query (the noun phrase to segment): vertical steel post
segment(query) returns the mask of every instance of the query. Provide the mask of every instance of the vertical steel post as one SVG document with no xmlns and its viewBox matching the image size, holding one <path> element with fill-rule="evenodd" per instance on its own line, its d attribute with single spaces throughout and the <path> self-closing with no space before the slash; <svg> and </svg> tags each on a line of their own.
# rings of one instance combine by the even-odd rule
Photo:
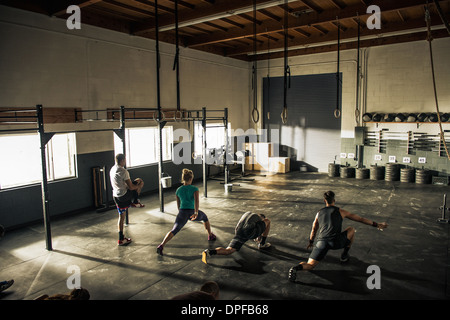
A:
<svg viewBox="0 0 450 320">
<path fill-rule="evenodd" d="M 44 132 L 43 113 L 42 105 L 36 105 L 37 112 L 38 126 L 40 141 L 41 160 L 42 170 L 42 179 L 41 183 L 42 197 L 43 212 L 44 224 L 46 239 L 46 249 L 50 251 L 53 250 L 52 245 L 51 232 L 51 228 L 49 216 L 49 210 L 48 187 L 47 175 L 46 158 L 45 147 L 48 141 L 46 137 Z"/>
<path fill-rule="evenodd" d="M 164 124 L 160 121 L 158 122 L 159 140 L 159 151 L 158 172 L 158 178 L 159 190 L 160 210 L 162 212 L 164 212 L 164 196 L 162 183 L 163 167 L 163 150 L 162 146 L 163 140 L 162 138 L 163 132 L 162 132 Z"/>
<path fill-rule="evenodd" d="M 206 132 L 206 108 L 202 107 L 202 132 L 203 130 L 202 139 L 202 149 L 203 155 L 202 159 L 203 169 L 203 179 L 204 193 L 204 197 L 207 198 L 207 156 L 206 158 L 207 153 Z"/>
<path fill-rule="evenodd" d="M 162 130 L 164 125 L 162 123 L 162 117 L 160 97 L 160 62 L 159 39 L 159 25 L 158 2 L 159 1 L 155 0 L 155 13 L 156 35 L 156 61 L 157 83 L 157 97 L 158 119 L 159 143 L 159 149 L 158 172 L 159 199 L 160 201 L 160 211 L 164 213 L 164 198 L 162 184 L 161 180 L 163 173 L 163 163 L 162 140 Z"/>
<path fill-rule="evenodd" d="M 228 152 L 229 141 L 228 138 L 228 108 L 225 108 L 224 111 L 224 121 L 225 131 L 224 129 L 225 135 L 225 145 L 224 156 L 225 164 L 224 162 L 225 170 L 225 179 L 224 184 L 225 182 L 225 188 L 228 186 L 226 186 L 229 182 L 229 175 L 228 156 L 227 158 Z"/>
<path fill-rule="evenodd" d="M 179 35 L 178 20 L 179 22 L 178 13 L 178 0 L 175 0 L 175 31 L 176 51 L 175 59 L 176 69 L 176 81 L 177 101 L 177 111 L 180 111 L 181 106 L 180 105 L 180 90 L 179 69 Z"/>
<path fill-rule="evenodd" d="M 121 123 L 120 128 L 121 133 L 119 137 L 121 139 L 122 145 L 122 152 L 124 155 L 126 160 L 127 158 L 126 146 L 125 137 L 125 108 L 126 107 L 122 106 L 120 108 L 120 119 Z M 128 225 L 129 223 L 129 218 L 128 209 L 127 207 L 125 219 L 125 224 Z"/>
</svg>

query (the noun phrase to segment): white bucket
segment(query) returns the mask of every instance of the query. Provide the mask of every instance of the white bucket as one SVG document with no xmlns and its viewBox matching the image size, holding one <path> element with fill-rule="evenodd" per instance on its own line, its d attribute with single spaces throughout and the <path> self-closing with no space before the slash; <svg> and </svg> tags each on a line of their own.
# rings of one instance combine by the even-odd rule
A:
<svg viewBox="0 0 450 320">
<path fill-rule="evenodd" d="M 224 186 L 226 194 L 227 192 L 231 192 L 232 190 L 232 186 L 234 185 L 230 184 L 225 184 Z"/>
<path fill-rule="evenodd" d="M 161 178 L 161 183 L 163 188 L 170 188 L 172 185 L 172 181 L 170 175 L 169 177 L 165 177 Z"/>
</svg>

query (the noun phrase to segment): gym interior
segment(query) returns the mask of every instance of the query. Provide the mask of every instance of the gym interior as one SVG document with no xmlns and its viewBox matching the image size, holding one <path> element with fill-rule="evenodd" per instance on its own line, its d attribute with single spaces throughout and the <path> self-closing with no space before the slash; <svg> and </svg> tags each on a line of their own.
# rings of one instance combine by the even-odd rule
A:
<svg viewBox="0 0 450 320">
<path fill-rule="evenodd" d="M 199 290 L 205 282 L 215 281 L 220 289 L 218 300 L 235 301 L 352 300 L 449 300 L 449 282 L 450 152 L 450 1 L 272 0 L 243 1 L 201 0 L 6 1 L 0 1 L 0 201 L 0 223 L 5 231 L 0 241 L 0 282 L 15 281 L 0 293 L 0 300 L 35 300 L 45 295 L 65 294 L 78 287 L 88 290 L 90 300 L 170 300 L 175 296 Z M 298 271 L 294 282 L 287 277 L 291 267 L 307 261 L 312 250 L 307 248 L 316 213 L 325 206 L 323 194 L 331 189 L 335 194 L 337 207 L 388 227 L 383 229 L 345 218 L 341 228 L 353 227 L 356 231 L 348 262 L 340 262 L 341 250 L 331 250 L 312 271 Z M 178 213 L 176 194 L 184 167 L 192 170 L 199 193 L 199 209 L 206 213 L 217 240 L 209 241 L 202 223 L 189 221 L 165 247 L 163 256 L 156 249 L 173 225 Z M 131 179 L 140 178 L 145 182 L 139 197 L 143 207 L 128 207 L 123 233 L 133 241 L 125 246 L 117 245 L 118 215 L 109 174 L 118 153 L 125 153 Z M 203 250 L 229 246 L 240 217 L 247 211 L 264 214 L 270 221 L 269 248 L 262 249 L 251 239 L 230 256 L 209 256 L 207 264 L 202 259 Z"/>
</svg>

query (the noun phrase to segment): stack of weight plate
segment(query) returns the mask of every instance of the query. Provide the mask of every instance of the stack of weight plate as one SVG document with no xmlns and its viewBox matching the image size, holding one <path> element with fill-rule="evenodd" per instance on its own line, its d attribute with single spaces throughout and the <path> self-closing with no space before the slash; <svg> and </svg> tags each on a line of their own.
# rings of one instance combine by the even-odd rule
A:
<svg viewBox="0 0 450 320">
<path fill-rule="evenodd" d="M 428 170 L 422 169 L 416 169 L 416 183 L 419 184 L 430 184 L 431 182 L 431 176 Z"/>
<path fill-rule="evenodd" d="M 403 182 L 411 183 L 414 182 L 415 176 L 415 169 L 411 168 L 401 168 L 400 171 L 400 181 Z"/>
<path fill-rule="evenodd" d="M 400 177 L 400 168 L 398 164 L 391 163 L 387 163 L 389 164 L 386 164 L 385 175 L 385 180 L 388 181 L 398 181 Z"/>
<path fill-rule="evenodd" d="M 333 163 L 329 163 L 328 168 L 328 176 L 331 177 L 338 177 L 339 175 L 339 171 L 340 165 L 338 164 Z"/>
<path fill-rule="evenodd" d="M 367 168 L 357 168 L 355 173 L 356 177 L 356 179 L 368 179 L 370 176 L 370 170 Z"/>
<path fill-rule="evenodd" d="M 384 179 L 385 171 L 385 167 L 383 166 L 371 166 L 370 171 L 370 180 L 382 180 Z"/>
<path fill-rule="evenodd" d="M 340 168 L 340 177 L 343 178 L 354 178 L 355 176 L 355 169 L 354 167 L 344 166 Z"/>
</svg>

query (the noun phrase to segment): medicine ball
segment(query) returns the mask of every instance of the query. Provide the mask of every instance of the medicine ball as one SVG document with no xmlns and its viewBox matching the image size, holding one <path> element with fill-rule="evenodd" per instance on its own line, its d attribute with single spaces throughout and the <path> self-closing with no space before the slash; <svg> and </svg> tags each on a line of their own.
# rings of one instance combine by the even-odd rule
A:
<svg viewBox="0 0 450 320">
<path fill-rule="evenodd" d="M 368 122 L 372 120 L 372 114 L 370 113 L 365 113 L 362 118 L 364 122 Z"/>
<path fill-rule="evenodd" d="M 393 119 L 397 122 L 402 122 L 406 120 L 406 116 L 404 114 L 400 113 L 399 113 L 395 115 L 395 119 Z"/>
<path fill-rule="evenodd" d="M 394 115 L 392 114 L 385 114 L 384 117 L 384 121 L 386 122 L 390 122 L 394 121 Z"/>
<path fill-rule="evenodd" d="M 416 114 L 411 113 L 409 114 L 408 115 L 406 121 L 409 122 L 415 122 L 417 121 L 417 117 Z"/>
<path fill-rule="evenodd" d="M 437 113 L 431 113 L 428 117 L 428 121 L 433 122 L 438 122 L 438 117 Z"/>
<path fill-rule="evenodd" d="M 445 113 L 441 115 L 441 121 L 444 122 L 448 122 L 450 119 L 450 115 L 449 113 Z"/>
<path fill-rule="evenodd" d="M 428 115 L 425 113 L 419 113 L 417 117 L 417 121 L 420 122 L 426 122 L 428 118 Z"/>
<path fill-rule="evenodd" d="M 382 120 L 383 115 L 381 114 L 375 113 L 372 118 L 372 121 L 378 122 Z"/>
</svg>

